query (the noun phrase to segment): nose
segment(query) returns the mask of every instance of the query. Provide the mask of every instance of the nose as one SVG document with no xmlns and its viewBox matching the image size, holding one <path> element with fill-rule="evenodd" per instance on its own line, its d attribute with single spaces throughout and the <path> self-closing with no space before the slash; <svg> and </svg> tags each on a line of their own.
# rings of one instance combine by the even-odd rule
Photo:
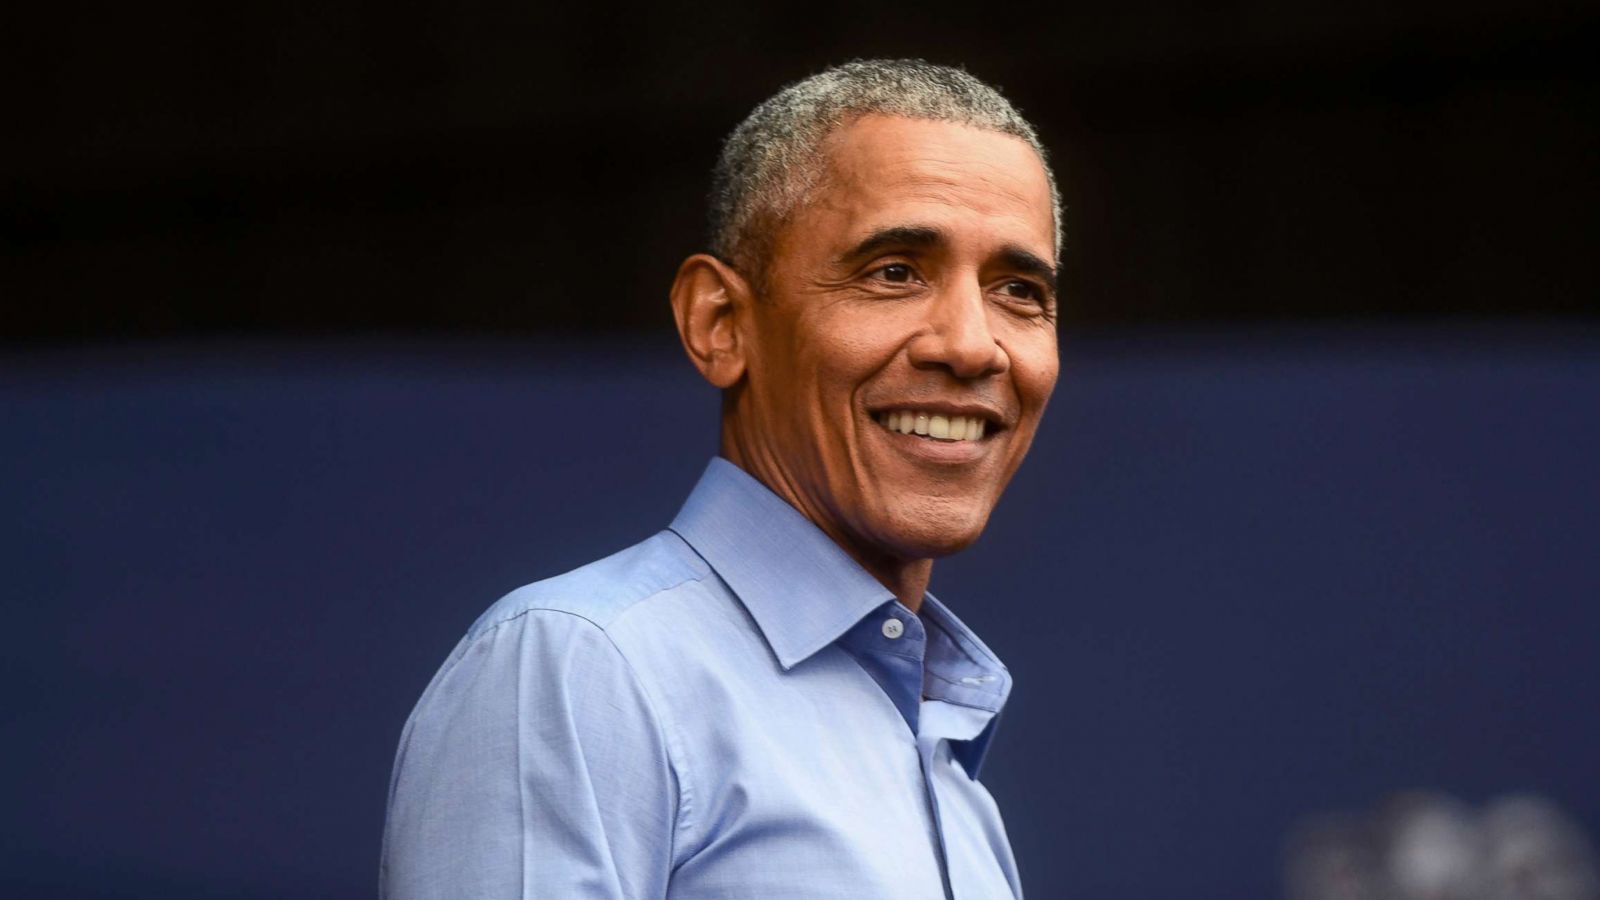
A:
<svg viewBox="0 0 1600 900">
<path fill-rule="evenodd" d="M 908 348 L 911 363 L 918 368 L 945 368 L 959 379 L 971 379 L 1003 373 L 1009 368 L 1009 358 L 990 328 L 989 313 L 980 285 L 974 284 L 939 292 L 930 302 L 924 327 L 910 341 Z"/>
</svg>

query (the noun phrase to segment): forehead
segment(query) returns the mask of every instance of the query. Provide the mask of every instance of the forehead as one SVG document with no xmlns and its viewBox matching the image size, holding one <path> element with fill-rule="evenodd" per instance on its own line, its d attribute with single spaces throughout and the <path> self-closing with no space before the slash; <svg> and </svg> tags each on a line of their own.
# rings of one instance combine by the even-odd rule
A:
<svg viewBox="0 0 1600 900">
<path fill-rule="evenodd" d="M 809 236 L 843 242 L 883 227 L 915 224 L 997 238 L 1026 247 L 1046 259 L 1054 258 L 1054 224 L 1050 185 L 1038 154 L 1027 142 L 1013 136 L 954 123 L 873 114 L 862 117 L 836 130 L 825 142 L 826 174 L 808 202 L 811 224 L 827 232 Z"/>
</svg>

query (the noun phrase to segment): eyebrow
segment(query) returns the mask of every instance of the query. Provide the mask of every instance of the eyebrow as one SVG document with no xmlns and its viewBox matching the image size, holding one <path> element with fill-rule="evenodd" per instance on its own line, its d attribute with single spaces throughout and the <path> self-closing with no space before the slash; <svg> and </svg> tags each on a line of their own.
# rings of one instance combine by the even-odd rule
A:
<svg viewBox="0 0 1600 900">
<path fill-rule="evenodd" d="M 926 226 L 894 226 L 875 231 L 839 256 L 836 261 L 843 264 L 871 256 L 891 247 L 902 247 L 924 249 L 943 243 L 944 235 L 937 229 Z"/>
<path fill-rule="evenodd" d="M 891 226 L 874 232 L 837 257 L 838 264 L 848 264 L 892 248 L 925 249 L 937 246 L 945 241 L 945 235 L 939 229 L 927 226 Z M 1033 276 L 1044 282 L 1053 294 L 1057 289 L 1057 272 L 1055 267 L 1034 253 L 1014 244 L 1006 244 L 995 255 L 1005 267 L 1019 273 Z"/>
<path fill-rule="evenodd" d="M 1036 277 L 1045 283 L 1052 293 L 1056 293 L 1058 285 L 1057 272 L 1055 267 L 1032 252 L 1015 245 L 1007 245 L 1000 249 L 998 257 L 1007 268 Z"/>
</svg>

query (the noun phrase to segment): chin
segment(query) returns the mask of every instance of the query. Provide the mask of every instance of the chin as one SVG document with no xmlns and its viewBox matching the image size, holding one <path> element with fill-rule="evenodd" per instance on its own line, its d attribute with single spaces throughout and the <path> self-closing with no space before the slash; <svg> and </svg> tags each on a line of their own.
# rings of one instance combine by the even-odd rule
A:
<svg viewBox="0 0 1600 900">
<path fill-rule="evenodd" d="M 905 508 L 893 510 L 885 530 L 888 544 L 894 547 L 896 556 L 905 559 L 928 559 L 944 557 L 965 549 L 977 540 L 986 525 L 990 510 L 988 506 L 976 508 L 976 504 L 930 501 Z"/>
</svg>

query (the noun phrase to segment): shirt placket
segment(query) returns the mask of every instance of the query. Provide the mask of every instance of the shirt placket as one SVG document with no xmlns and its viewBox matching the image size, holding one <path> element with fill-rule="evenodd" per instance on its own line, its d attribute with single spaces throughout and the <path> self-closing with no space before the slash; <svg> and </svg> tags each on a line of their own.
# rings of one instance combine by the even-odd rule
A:
<svg viewBox="0 0 1600 900">
<path fill-rule="evenodd" d="M 938 787 L 940 780 L 934 770 L 942 769 L 948 779 L 956 764 L 953 759 L 956 742 L 969 741 L 978 735 L 992 717 L 984 711 L 936 699 L 924 700 L 917 741 L 931 806 L 934 811 L 941 841 L 946 896 L 958 900 L 969 900 L 980 882 L 968 868 L 973 860 L 969 856 L 959 854 L 953 862 L 948 855 L 944 822 L 939 814 L 940 806 Z M 965 892 L 957 893 L 956 885 L 966 885 Z"/>
<path fill-rule="evenodd" d="M 946 900 L 953 900 L 947 850 L 934 774 L 941 737 L 921 733 L 923 671 L 927 637 L 920 619 L 898 604 L 891 604 L 889 608 L 863 623 L 847 643 L 856 659 L 875 681 L 900 713 L 916 744 L 924 796 L 930 818 L 934 846 Z"/>
</svg>

